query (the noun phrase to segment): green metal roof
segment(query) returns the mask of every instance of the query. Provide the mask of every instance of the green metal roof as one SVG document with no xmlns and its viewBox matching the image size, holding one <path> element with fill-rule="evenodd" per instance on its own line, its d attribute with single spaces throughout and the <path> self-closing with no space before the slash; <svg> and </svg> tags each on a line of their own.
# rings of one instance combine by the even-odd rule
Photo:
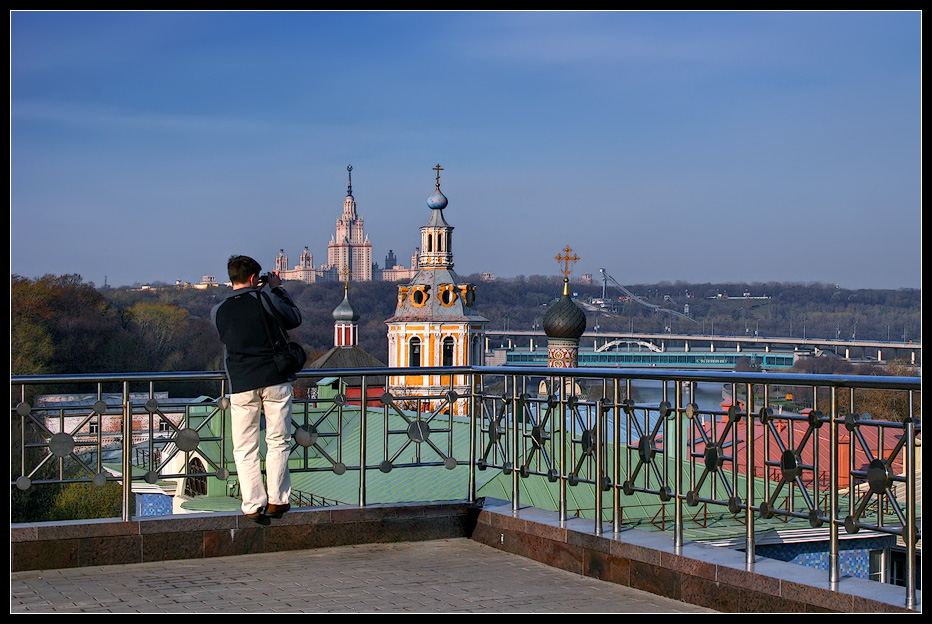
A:
<svg viewBox="0 0 932 624">
<path fill-rule="evenodd" d="M 385 420 L 383 410 L 370 409 L 367 415 L 366 470 L 364 487 L 366 504 L 455 500 L 468 498 L 468 466 L 458 465 L 449 470 L 443 463 L 447 455 L 461 463 L 469 459 L 468 421 L 456 418 L 450 424 L 446 416 L 439 416 L 429 423 L 432 429 L 453 429 L 452 437 L 445 431 L 431 431 L 427 439 L 439 448 L 440 454 L 425 442 L 415 444 L 399 433 L 405 431 L 415 416 L 406 419 L 391 411 Z M 325 408 L 308 409 L 307 421 L 315 425 L 319 436 L 314 445 L 306 448 L 299 447 L 294 451 L 290 462 L 293 493 L 302 493 L 346 504 L 359 504 L 361 485 L 359 465 L 360 433 L 360 411 L 358 407 L 344 407 L 341 412 L 340 437 L 328 436 L 335 432 L 337 411 L 333 410 L 322 422 L 318 422 L 327 412 Z M 238 508 L 238 500 L 222 494 L 201 496 L 182 504 L 182 508 L 199 511 L 226 510 Z M 220 442 L 202 441 L 198 449 L 214 458 L 219 457 Z M 232 457 L 232 445 L 227 442 L 225 464 L 231 471 L 235 469 Z M 384 455 L 382 441 L 388 422 L 390 458 Z M 402 464 L 416 461 L 419 454 L 420 461 L 439 465 L 407 467 Z M 303 425 L 306 417 L 300 408 L 295 414 L 295 425 Z M 480 473 L 477 478 L 479 485 L 495 477 L 491 472 L 486 475 Z M 392 467 L 388 473 L 378 468 L 387 459 L 391 459 Z M 334 463 L 348 467 L 340 474 L 334 470 Z M 219 430 L 214 422 L 208 429 Z M 265 444 L 261 442 L 261 453 L 265 453 Z M 224 492 L 218 488 L 211 488 L 215 492 Z"/>
<path fill-rule="evenodd" d="M 314 424 L 318 433 L 315 445 L 297 448 L 292 455 L 292 491 L 345 504 L 360 504 L 360 490 L 364 488 L 366 504 L 462 500 L 468 497 L 469 466 L 458 464 L 450 470 L 443 464 L 447 454 L 460 463 L 469 460 L 469 419 L 439 416 L 430 421 L 428 414 L 421 417 L 431 423 L 426 442 L 413 443 L 405 433 L 415 416 L 370 408 L 367 413 L 366 464 L 365 484 L 361 484 L 359 466 L 360 407 L 346 406 L 339 410 L 321 401 L 316 409 L 311 403 L 295 403 L 295 425 Z M 744 511 L 732 515 L 724 505 L 684 505 L 684 539 L 692 540 L 740 539 L 745 534 Z M 631 494 L 619 494 L 623 525 L 658 531 L 673 525 L 673 501 L 664 504 L 656 493 L 635 491 Z M 520 505 L 555 511 L 559 509 L 560 482 L 551 482 L 543 475 L 518 476 Z M 235 476 L 229 482 L 209 477 L 209 494 L 183 503 L 182 508 L 194 511 L 237 511 L 241 501 L 228 495 Z M 514 474 L 492 466 L 476 472 L 477 496 L 511 500 Z M 594 484 L 585 482 L 588 466 L 581 470 L 578 484 L 566 485 L 567 511 L 571 515 L 594 519 Z M 220 462 L 221 441 L 208 439 L 220 435 L 220 421 L 215 417 L 199 429 L 201 439 L 197 450 L 234 472 L 231 442 L 224 444 L 226 457 Z M 805 518 L 765 519 L 755 513 L 755 533 L 810 527 Z M 702 498 L 728 498 L 715 473 L 708 474 L 697 494 Z M 673 483 L 673 460 L 657 453 L 652 463 L 661 472 L 666 464 L 667 483 Z M 614 495 L 611 490 L 603 492 L 602 520 L 609 520 Z M 746 494 L 746 475 L 738 474 L 734 495 L 744 501 Z M 764 480 L 755 479 L 755 505 L 765 500 Z M 681 467 L 683 488 L 689 488 L 691 467 L 685 461 Z M 642 465 L 634 486 L 643 487 L 647 465 Z M 797 489 L 793 504 L 798 511 L 807 509 Z M 402 465 L 417 460 L 438 465 L 407 467 Z M 388 458 L 393 464 L 387 473 L 378 468 Z M 349 467 L 341 474 L 334 470 L 334 462 Z M 649 486 L 655 490 L 658 481 L 652 473 Z M 199 417 L 192 416 L 191 427 L 199 427 Z M 531 468 L 541 473 L 548 467 L 539 464 Z M 387 458 L 382 444 L 387 436 L 389 449 Z M 207 406 L 199 408 L 205 416 L 212 410 Z M 847 508 L 847 499 L 842 497 L 841 509 Z M 627 469 L 626 460 L 622 459 L 622 472 Z M 697 476 L 704 468 L 699 461 Z M 606 456 L 614 456 L 610 445 Z M 134 466 L 135 476 L 143 473 Z M 622 473 L 621 483 L 629 477 Z M 730 474 L 729 466 L 721 470 Z"/>
</svg>

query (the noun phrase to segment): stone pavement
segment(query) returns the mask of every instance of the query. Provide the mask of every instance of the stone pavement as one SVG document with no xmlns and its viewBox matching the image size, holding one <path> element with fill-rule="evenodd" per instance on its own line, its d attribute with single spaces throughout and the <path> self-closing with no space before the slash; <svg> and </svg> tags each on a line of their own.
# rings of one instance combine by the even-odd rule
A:
<svg viewBox="0 0 932 624">
<path fill-rule="evenodd" d="M 562 570 L 461 537 L 417 542 L 395 542 L 200 559 L 21 572 L 11 573 L 11 613 L 93 612 L 102 613 L 402 613 L 586 613 L 711 613 L 715 611 Z"/>
</svg>

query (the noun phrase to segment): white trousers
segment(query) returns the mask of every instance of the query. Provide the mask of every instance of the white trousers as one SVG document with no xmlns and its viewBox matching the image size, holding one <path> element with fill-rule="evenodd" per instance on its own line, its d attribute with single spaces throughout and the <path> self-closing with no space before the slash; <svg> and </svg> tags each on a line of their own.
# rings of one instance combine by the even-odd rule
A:
<svg viewBox="0 0 932 624">
<path fill-rule="evenodd" d="M 233 454 L 239 480 L 242 499 L 242 511 L 247 514 L 254 513 L 268 504 L 282 505 L 290 502 L 291 484 L 288 461 L 291 449 L 292 397 L 293 393 L 291 383 L 231 394 L 231 413 Z M 263 483 L 260 459 L 260 415 L 263 411 L 265 415 L 265 436 L 266 448 L 265 463 L 267 484 Z"/>
</svg>

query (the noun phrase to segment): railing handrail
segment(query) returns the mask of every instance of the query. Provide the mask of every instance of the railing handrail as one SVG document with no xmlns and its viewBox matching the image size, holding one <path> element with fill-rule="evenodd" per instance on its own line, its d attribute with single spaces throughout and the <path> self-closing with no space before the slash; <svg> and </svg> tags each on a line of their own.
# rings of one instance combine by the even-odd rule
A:
<svg viewBox="0 0 932 624">
<path fill-rule="evenodd" d="M 668 381 L 759 383 L 773 385 L 815 385 L 842 388 L 921 390 L 921 377 L 874 375 L 839 375 L 831 374 L 706 371 L 632 368 L 576 368 L 556 369 L 539 366 L 468 366 L 464 367 L 425 367 L 403 368 L 375 367 L 347 369 L 304 369 L 298 373 L 298 378 L 372 376 L 441 375 L 474 374 L 505 375 L 556 376 L 581 378 L 598 377 L 639 380 Z M 225 371 L 179 371 L 159 373 L 112 373 L 11 375 L 11 384 L 72 383 L 88 382 L 99 383 L 162 381 L 205 381 L 226 379 Z"/>
</svg>

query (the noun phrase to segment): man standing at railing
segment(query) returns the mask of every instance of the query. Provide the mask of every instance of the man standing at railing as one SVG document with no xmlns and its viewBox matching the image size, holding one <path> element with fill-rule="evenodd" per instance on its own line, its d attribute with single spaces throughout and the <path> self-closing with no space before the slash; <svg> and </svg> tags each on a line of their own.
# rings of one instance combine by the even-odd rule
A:
<svg viewBox="0 0 932 624">
<path fill-rule="evenodd" d="M 302 320 L 301 313 L 282 286 L 282 281 L 276 272 L 261 275 L 261 267 L 253 258 L 239 255 L 231 257 L 228 263 L 228 272 L 234 290 L 211 311 L 212 320 L 224 345 L 224 361 L 230 386 L 233 453 L 240 485 L 243 514 L 259 524 L 268 526 L 270 517 L 278 518 L 290 508 L 291 483 L 288 463 L 291 447 L 292 382 L 296 379 L 294 373 L 280 370 L 275 357 L 275 344 L 282 332 L 299 326 Z M 265 414 L 266 468 L 266 484 L 263 484 L 259 453 L 260 433 L 260 414 Z"/>
</svg>

